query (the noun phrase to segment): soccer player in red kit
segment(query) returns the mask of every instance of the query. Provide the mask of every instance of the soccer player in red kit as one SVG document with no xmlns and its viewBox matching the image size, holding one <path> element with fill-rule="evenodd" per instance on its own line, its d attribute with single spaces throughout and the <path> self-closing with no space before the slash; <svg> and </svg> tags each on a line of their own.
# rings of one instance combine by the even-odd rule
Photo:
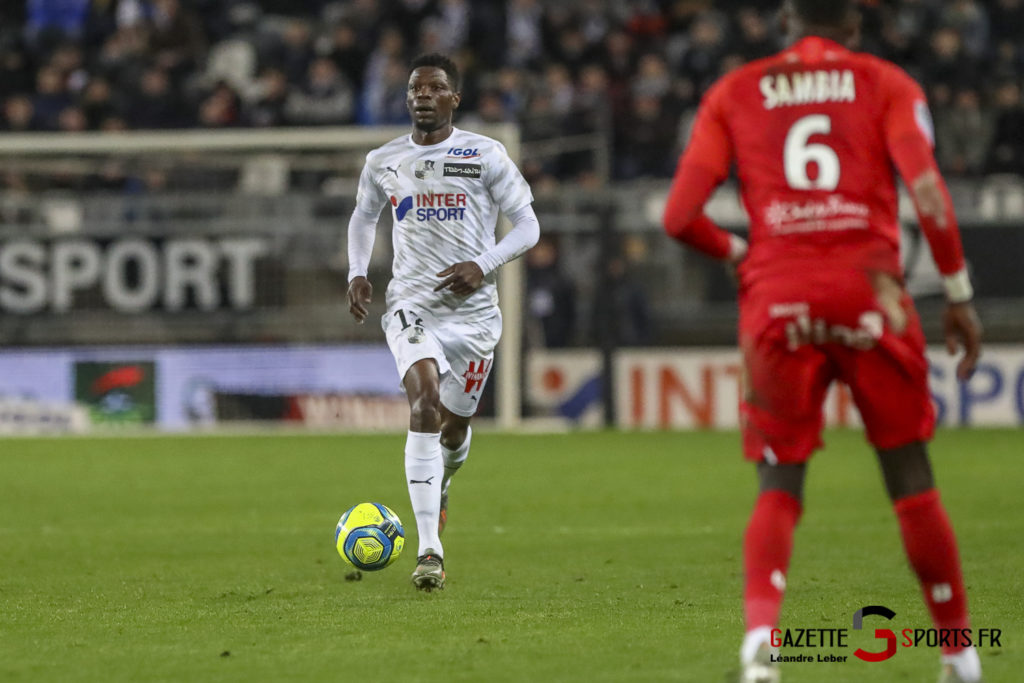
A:
<svg viewBox="0 0 1024 683">
<path fill-rule="evenodd" d="M 961 381 L 969 377 L 980 353 L 980 330 L 951 199 L 933 161 L 931 121 L 922 89 L 894 64 L 844 47 L 856 39 L 857 18 L 849 0 L 786 0 L 783 13 L 793 45 L 781 53 L 739 68 L 716 83 L 702 101 L 689 145 L 679 165 L 665 211 L 665 230 L 673 237 L 713 257 L 735 264 L 739 278 L 740 342 L 744 365 L 743 445 L 746 458 L 756 463 L 761 489 L 744 538 L 746 635 L 740 651 L 744 682 L 777 682 L 780 672 L 771 662 L 770 631 L 777 625 L 796 525 L 801 515 L 806 462 L 821 444 L 822 404 L 828 386 L 836 379 L 848 384 L 878 457 L 909 559 L 937 629 L 968 628 L 968 610 L 955 536 L 935 486 L 925 444 L 933 434 L 935 416 L 928 389 L 924 339 L 917 314 L 905 289 L 900 265 L 895 166 L 910 190 L 920 222 L 945 283 L 948 305 L 943 320 L 948 350 L 964 349 L 957 371 Z M 701 211 L 707 199 L 735 164 L 750 225 L 750 243 L 715 226 Z M 974 648 L 943 648 L 941 682 L 975 683 L 982 675 Z"/>
</svg>

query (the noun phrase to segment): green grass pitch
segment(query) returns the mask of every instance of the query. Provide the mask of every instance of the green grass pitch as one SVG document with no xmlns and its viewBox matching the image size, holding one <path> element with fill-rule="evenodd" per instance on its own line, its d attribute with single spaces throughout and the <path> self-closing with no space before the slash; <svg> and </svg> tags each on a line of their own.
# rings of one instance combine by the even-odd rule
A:
<svg viewBox="0 0 1024 683">
<path fill-rule="evenodd" d="M 449 528 L 444 538 L 449 582 L 443 593 L 419 594 L 408 583 L 417 546 L 403 475 L 403 435 L 218 437 L 4 440 L 0 454 L 0 681 L 582 681 L 684 681 L 721 683 L 734 670 L 741 633 L 741 536 L 755 495 L 752 467 L 740 461 L 735 433 L 598 433 L 549 436 L 481 433 L 452 489 Z M 834 432 L 810 468 L 804 517 L 798 531 L 782 625 L 805 628 L 849 628 L 856 608 L 879 603 L 896 611 L 895 629 L 931 625 L 905 560 L 873 458 L 858 432 Z M 939 485 L 959 536 L 975 627 L 1002 628 L 1002 647 L 981 650 L 989 683 L 1021 681 L 1024 622 L 1024 435 L 1020 430 L 940 432 L 932 448 Z M 336 520 L 347 506 L 366 500 L 384 502 L 402 516 L 411 546 L 394 566 L 349 583 L 332 543 Z M 785 683 L 934 681 L 938 672 L 937 650 L 903 647 L 887 663 L 783 664 Z M 850 649 L 789 650 L 784 654 L 850 654 L 854 648 L 880 649 L 867 630 L 850 635 Z M 889 626 L 875 616 L 865 629 Z"/>
</svg>

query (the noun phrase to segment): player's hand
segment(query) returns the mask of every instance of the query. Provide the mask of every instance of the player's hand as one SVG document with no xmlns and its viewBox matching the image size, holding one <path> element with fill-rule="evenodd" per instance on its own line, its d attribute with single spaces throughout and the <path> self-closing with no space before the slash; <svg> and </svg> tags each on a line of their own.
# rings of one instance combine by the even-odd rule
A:
<svg viewBox="0 0 1024 683">
<path fill-rule="evenodd" d="M 981 344 L 982 326 L 972 303 L 967 301 L 962 303 L 950 303 L 945 310 L 943 317 L 943 327 L 947 350 L 950 355 L 955 355 L 961 346 L 964 353 L 957 366 L 957 376 L 959 380 L 966 381 L 973 373 L 981 353 Z"/>
<path fill-rule="evenodd" d="M 481 268 L 474 261 L 468 261 L 455 264 L 436 274 L 436 276 L 446 278 L 434 288 L 434 292 L 448 289 L 453 293 L 460 296 L 467 296 L 480 288 L 483 282 L 484 274 Z"/>
<path fill-rule="evenodd" d="M 357 276 L 351 280 L 348 287 L 347 296 L 349 306 L 349 310 L 358 324 L 362 324 L 368 315 L 368 311 L 366 307 L 372 300 L 372 286 L 365 276 Z"/>
</svg>

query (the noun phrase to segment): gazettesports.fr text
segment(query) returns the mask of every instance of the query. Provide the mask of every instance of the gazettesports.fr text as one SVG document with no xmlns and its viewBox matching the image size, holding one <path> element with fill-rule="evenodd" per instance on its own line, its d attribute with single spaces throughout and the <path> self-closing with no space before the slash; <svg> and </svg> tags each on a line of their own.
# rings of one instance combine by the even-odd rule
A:
<svg viewBox="0 0 1024 683">
<path fill-rule="evenodd" d="M 903 647 L 945 647 L 960 648 L 973 646 L 982 647 L 1002 647 L 1001 640 L 1002 630 L 997 628 L 963 629 L 914 629 L 908 628 L 900 631 L 899 645 Z M 771 631 L 771 647 L 848 647 L 849 628 L 791 629 L 776 629 Z"/>
</svg>

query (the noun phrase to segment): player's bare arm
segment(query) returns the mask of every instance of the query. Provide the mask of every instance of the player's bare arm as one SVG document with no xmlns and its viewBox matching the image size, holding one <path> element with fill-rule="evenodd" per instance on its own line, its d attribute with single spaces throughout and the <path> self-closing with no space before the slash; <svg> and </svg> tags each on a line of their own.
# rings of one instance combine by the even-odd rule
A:
<svg viewBox="0 0 1024 683">
<path fill-rule="evenodd" d="M 362 324 L 368 315 L 367 305 L 372 301 L 372 285 L 365 276 L 357 276 L 351 280 L 348 287 L 347 296 L 349 307 L 349 311 L 355 319 L 357 323 Z"/>
<path fill-rule="evenodd" d="M 955 355 L 962 349 L 964 353 L 957 366 L 957 376 L 959 380 L 964 381 L 970 378 L 974 371 L 981 354 L 982 325 L 971 301 L 957 303 L 949 303 L 943 315 L 943 328 L 947 350 L 951 355 Z"/>
<path fill-rule="evenodd" d="M 943 330 L 946 347 L 951 356 L 963 350 L 963 356 L 957 364 L 957 378 L 964 382 L 973 374 L 981 353 L 982 325 L 970 298 L 970 285 L 957 284 L 955 275 L 947 280 L 949 303 L 943 315 Z M 939 229 L 944 230 L 948 227 L 946 200 L 941 177 L 933 168 L 922 173 L 910 186 L 916 207 L 922 217 L 932 220 Z"/>
<path fill-rule="evenodd" d="M 446 278 L 435 287 L 433 291 L 440 291 L 446 289 L 459 296 L 466 296 L 474 292 L 481 287 L 483 283 L 484 273 L 478 264 L 473 261 L 465 261 L 453 265 L 437 273 L 436 277 Z"/>
</svg>

